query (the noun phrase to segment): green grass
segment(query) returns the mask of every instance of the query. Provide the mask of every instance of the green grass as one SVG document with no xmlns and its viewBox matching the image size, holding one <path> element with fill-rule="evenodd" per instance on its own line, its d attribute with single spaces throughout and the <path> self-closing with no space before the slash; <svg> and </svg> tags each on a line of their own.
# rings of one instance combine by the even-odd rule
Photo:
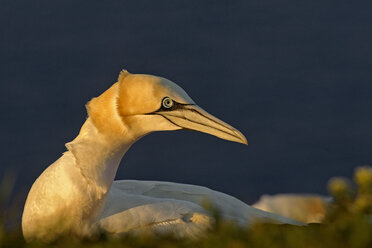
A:
<svg viewBox="0 0 372 248">
<path fill-rule="evenodd" d="M 354 187 L 346 179 L 338 178 L 330 179 L 329 190 L 334 199 L 334 203 L 329 206 L 328 212 L 324 224 L 312 224 L 302 227 L 286 225 L 264 224 L 257 224 L 249 228 L 240 228 L 230 223 L 217 220 L 215 226 L 201 238 L 197 240 L 177 240 L 170 237 L 162 237 L 149 235 L 145 236 L 128 236 L 120 238 L 114 238 L 107 235 L 102 235 L 94 240 L 80 240 L 69 237 L 62 238 L 51 244 L 33 243 L 26 243 L 23 239 L 20 230 L 9 231 L 0 226 L 0 247 L 7 247 L 127 247 L 229 247 L 234 248 L 245 247 L 296 248 L 319 247 L 336 248 L 361 247 L 372 247 L 372 167 L 358 167 L 354 176 Z"/>
</svg>

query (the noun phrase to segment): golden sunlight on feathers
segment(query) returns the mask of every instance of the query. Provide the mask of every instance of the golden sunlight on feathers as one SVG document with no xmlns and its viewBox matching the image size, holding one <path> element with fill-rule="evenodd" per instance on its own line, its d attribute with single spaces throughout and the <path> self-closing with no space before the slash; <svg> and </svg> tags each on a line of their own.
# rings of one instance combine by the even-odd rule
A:
<svg viewBox="0 0 372 248">
<path fill-rule="evenodd" d="M 197 237 L 210 227 L 210 220 L 214 217 L 201 206 L 206 199 L 220 212 L 222 217 L 245 226 L 257 221 L 296 224 L 301 225 L 302 223 L 277 215 L 253 208 L 231 196 L 199 186 L 166 182 L 122 180 L 114 181 L 119 164 L 126 151 L 140 138 L 154 131 L 188 129 L 207 133 L 231 141 L 247 144 L 244 135 L 231 126 L 209 114 L 196 105 L 183 89 L 169 80 L 159 77 L 141 74 L 132 74 L 124 70 L 120 74 L 117 82 L 101 95 L 92 99 L 87 105 L 88 118 L 83 125 L 78 136 L 71 142 L 65 144 L 68 150 L 36 179 L 27 197 L 22 218 L 22 228 L 24 237 L 28 240 L 38 239 L 44 241 L 50 241 L 63 234 L 72 234 L 83 237 L 89 237 L 101 232 L 116 233 L 141 232 L 149 229 L 157 233 L 166 233 L 181 237 Z M 149 166 L 156 166 L 149 160 Z"/>
</svg>

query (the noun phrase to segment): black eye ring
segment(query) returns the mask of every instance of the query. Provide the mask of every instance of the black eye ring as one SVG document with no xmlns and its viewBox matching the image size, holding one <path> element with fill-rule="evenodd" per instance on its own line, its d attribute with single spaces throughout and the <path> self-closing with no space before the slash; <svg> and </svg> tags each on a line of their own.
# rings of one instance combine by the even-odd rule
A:
<svg viewBox="0 0 372 248">
<path fill-rule="evenodd" d="M 168 97 L 164 97 L 162 101 L 162 106 L 167 109 L 169 109 L 173 107 L 174 105 L 174 101 L 170 98 Z"/>
</svg>

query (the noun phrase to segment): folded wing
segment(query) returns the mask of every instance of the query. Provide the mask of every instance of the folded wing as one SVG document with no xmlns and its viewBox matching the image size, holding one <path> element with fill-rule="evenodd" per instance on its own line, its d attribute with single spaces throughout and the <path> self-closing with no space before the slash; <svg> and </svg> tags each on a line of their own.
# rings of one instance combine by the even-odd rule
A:
<svg viewBox="0 0 372 248">
<path fill-rule="evenodd" d="M 104 230 L 110 233 L 121 233 L 142 231 L 149 230 L 161 233 L 172 233 L 179 237 L 191 237 L 200 235 L 201 231 L 208 229 L 214 221 L 209 212 L 203 208 L 206 202 L 219 212 L 222 218 L 235 221 L 238 224 L 244 226 L 252 224 L 254 222 L 271 222 L 281 224 L 303 225 L 301 223 L 285 217 L 267 212 L 254 208 L 235 198 L 226 194 L 209 189 L 205 187 L 183 184 L 167 182 L 127 180 L 114 181 L 114 182 L 107 198 L 104 210 L 99 223 Z"/>
</svg>

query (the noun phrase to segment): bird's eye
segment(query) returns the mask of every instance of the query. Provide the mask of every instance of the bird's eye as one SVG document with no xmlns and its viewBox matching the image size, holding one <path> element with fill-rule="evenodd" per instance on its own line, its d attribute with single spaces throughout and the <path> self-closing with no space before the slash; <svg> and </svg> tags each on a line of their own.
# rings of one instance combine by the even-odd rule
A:
<svg viewBox="0 0 372 248">
<path fill-rule="evenodd" d="M 164 99 L 163 97 L 162 104 L 163 107 L 168 109 L 173 107 L 174 103 L 172 99 L 168 97 L 165 97 Z"/>
</svg>

